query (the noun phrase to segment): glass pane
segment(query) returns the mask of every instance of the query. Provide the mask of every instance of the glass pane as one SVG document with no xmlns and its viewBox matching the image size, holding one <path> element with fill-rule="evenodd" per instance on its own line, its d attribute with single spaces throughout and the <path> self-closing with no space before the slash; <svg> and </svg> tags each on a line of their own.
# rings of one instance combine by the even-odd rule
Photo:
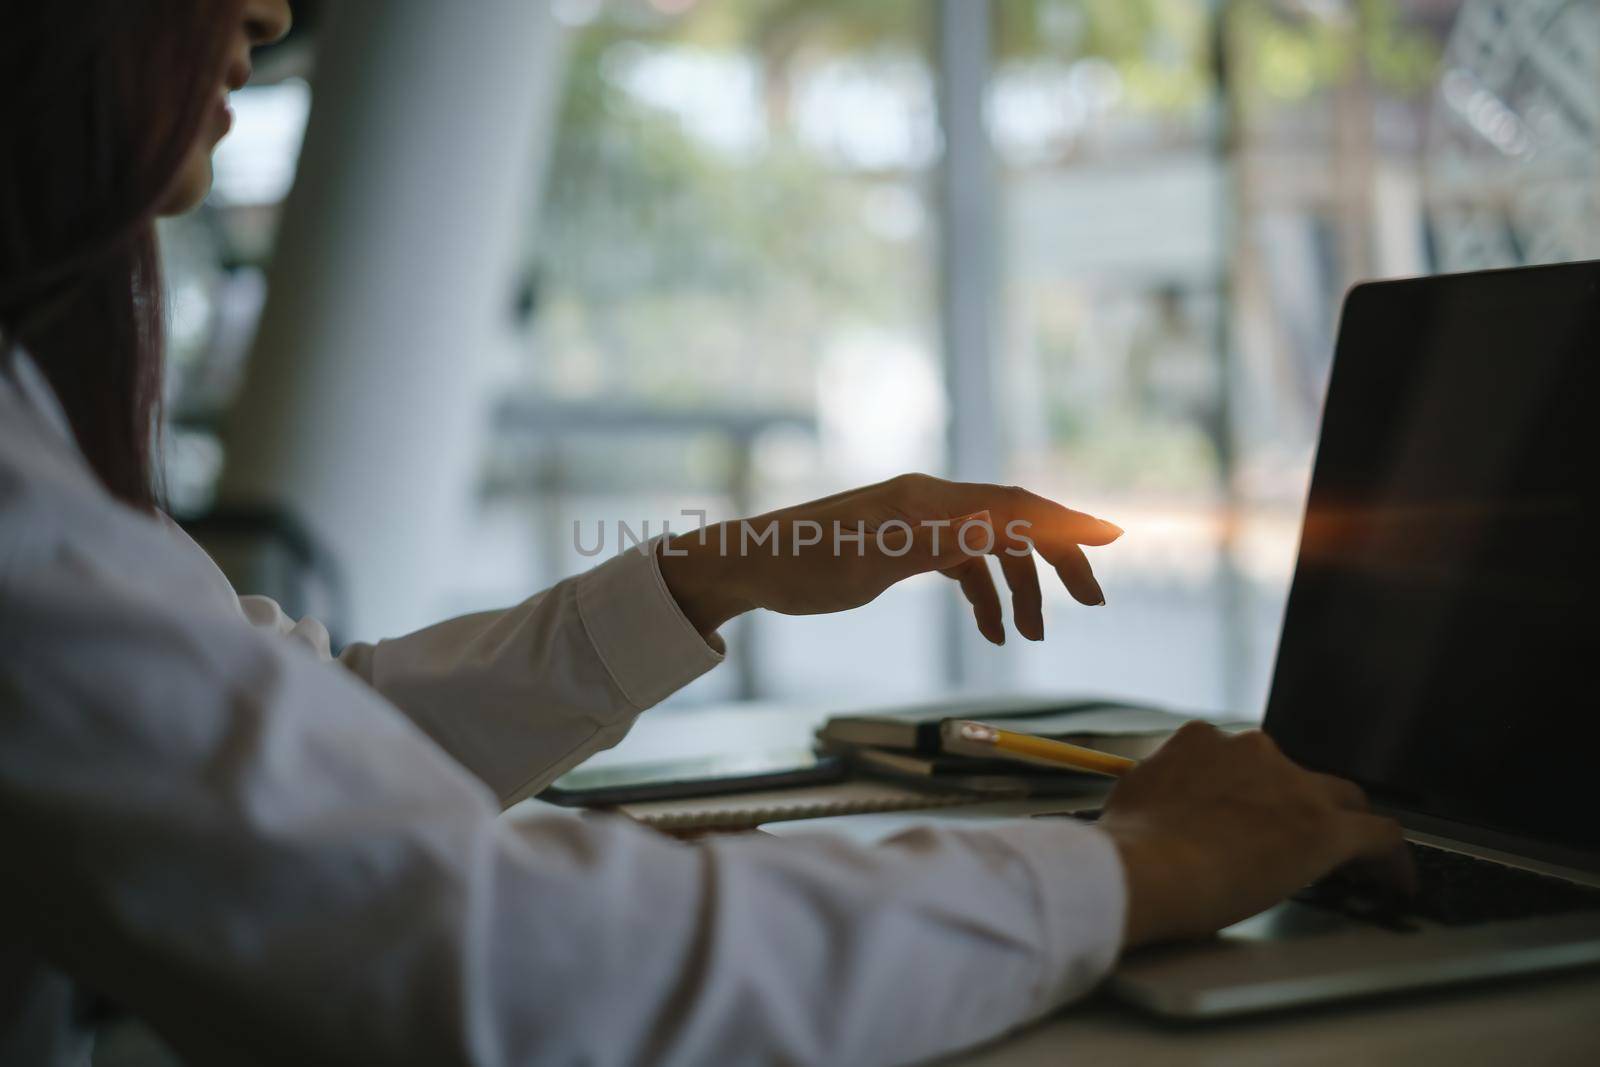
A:
<svg viewBox="0 0 1600 1067">
<path fill-rule="evenodd" d="M 1102 3 L 1072 0 L 1002 0 L 990 119 L 1002 176 L 1004 286 L 1001 371 L 1011 460 L 1008 477 L 1117 522 L 1129 532 L 1115 547 L 1092 555 L 1109 604 L 1084 610 L 1048 581 L 1046 644 L 1005 650 L 1022 685 L 1090 690 L 1167 700 L 1186 707 L 1213 705 L 1220 691 L 1217 543 L 1221 497 L 1218 451 L 1223 387 L 1216 351 L 1223 283 L 1225 182 L 1214 144 L 1215 99 L 1205 5 L 1187 2 Z"/>
<path fill-rule="evenodd" d="M 1129 536 L 1098 557 L 1109 606 L 1084 613 L 1057 596 L 1054 618 L 1069 631 L 1060 643 L 1027 650 L 1026 684 L 1068 684 L 1253 715 L 1263 709 L 1342 294 L 1361 278 L 1600 256 L 1600 6 L 1559 1 L 1381 0 L 1358 3 L 1000 0 L 1001 46 L 992 104 L 1007 223 L 1004 365 L 1013 475 L 1122 523 Z"/>
<path fill-rule="evenodd" d="M 485 549 L 472 598 L 503 598 L 510 574 L 536 587 L 596 561 L 574 550 L 575 526 L 588 550 L 606 522 L 607 555 L 615 546 L 618 520 L 684 529 L 680 508 L 706 509 L 716 519 L 790 503 L 904 470 L 941 466 L 945 404 L 931 304 L 931 221 L 923 187 L 940 142 L 926 51 L 928 5 L 912 0 L 787 0 L 738 4 L 617 2 L 560 3 L 553 11 L 572 29 L 542 207 L 528 237 L 528 344 L 506 371 L 501 393 L 527 413 L 503 424 L 489 473 Z M 897 591 L 862 613 L 825 620 L 757 619 L 732 664 L 707 679 L 697 693 L 898 695 L 938 684 L 936 621 L 926 603 L 944 590 L 928 582 Z M 867 659 L 857 652 L 872 633 L 887 633 Z"/>
</svg>

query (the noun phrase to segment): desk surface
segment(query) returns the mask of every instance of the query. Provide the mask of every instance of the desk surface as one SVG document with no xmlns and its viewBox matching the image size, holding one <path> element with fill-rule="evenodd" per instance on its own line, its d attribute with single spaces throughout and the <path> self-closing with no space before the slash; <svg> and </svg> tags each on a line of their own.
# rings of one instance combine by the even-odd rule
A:
<svg viewBox="0 0 1600 1067">
<path fill-rule="evenodd" d="M 1189 1025 L 1163 1023 L 1103 996 L 1070 1007 L 1048 1019 L 985 1048 L 952 1057 L 946 1063 L 975 1067 L 1042 1067 L 1067 1061 L 1104 1067 L 1136 1063 L 1143 1067 L 1218 1065 L 1245 1067 L 1283 1064 L 1374 1067 L 1449 1064 L 1453 1067 L 1512 1064 L 1562 1067 L 1600 1064 L 1600 971 L 1591 969 L 1539 979 L 1466 987 L 1254 1018 Z"/>
<path fill-rule="evenodd" d="M 1600 972 L 1590 970 L 1535 980 L 1477 986 L 1255 1018 L 1194 1025 L 1164 1024 L 1102 996 L 1080 1004 L 991 1046 L 947 1061 L 977 1067 L 1024 1067 L 1060 1063 L 1066 1054 L 1076 1062 L 1105 1065 L 1137 1062 L 1142 1065 L 1268 1064 L 1401 1065 L 1448 1063 L 1455 1067 L 1480 1064 L 1592 1065 L 1600 1061 Z"/>
</svg>

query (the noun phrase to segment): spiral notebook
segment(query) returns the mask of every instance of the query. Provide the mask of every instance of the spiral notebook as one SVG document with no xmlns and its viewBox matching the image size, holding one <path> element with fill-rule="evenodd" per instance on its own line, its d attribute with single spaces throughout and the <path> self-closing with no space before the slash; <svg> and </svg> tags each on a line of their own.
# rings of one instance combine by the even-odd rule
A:
<svg viewBox="0 0 1600 1067">
<path fill-rule="evenodd" d="M 642 823 L 667 833 L 750 830 L 763 823 L 841 815 L 940 808 L 979 802 L 990 798 L 966 793 L 924 791 L 877 781 L 848 781 L 816 786 L 712 797 L 643 802 L 621 805 L 617 810 Z"/>
</svg>

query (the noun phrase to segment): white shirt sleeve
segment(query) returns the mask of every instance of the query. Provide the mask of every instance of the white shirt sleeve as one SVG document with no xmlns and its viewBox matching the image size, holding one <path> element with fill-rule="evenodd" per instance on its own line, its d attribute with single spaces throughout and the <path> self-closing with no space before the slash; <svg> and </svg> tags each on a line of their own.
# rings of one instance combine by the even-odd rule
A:
<svg viewBox="0 0 1600 1067">
<path fill-rule="evenodd" d="M 457 618 L 399 638 L 348 646 L 337 658 L 420 726 L 432 739 L 487 784 L 505 806 L 534 793 L 590 755 L 623 739 L 637 715 L 720 663 L 723 657 L 691 626 L 668 591 L 651 541 L 644 550 L 629 550 L 586 573 L 560 583 L 513 608 Z M 327 630 L 313 619 L 293 620 L 268 598 L 244 595 L 238 601 L 251 624 L 300 642 L 320 658 L 330 658 Z"/>
</svg>

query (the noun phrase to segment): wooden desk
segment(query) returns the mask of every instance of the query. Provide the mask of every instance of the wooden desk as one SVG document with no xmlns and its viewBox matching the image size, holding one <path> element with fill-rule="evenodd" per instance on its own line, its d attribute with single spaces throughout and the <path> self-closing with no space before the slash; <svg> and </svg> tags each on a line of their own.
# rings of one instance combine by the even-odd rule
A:
<svg viewBox="0 0 1600 1067">
<path fill-rule="evenodd" d="M 984 1048 L 953 1057 L 944 1062 L 972 1067 L 1041 1067 L 1066 1063 L 1113 1067 L 1120 1064 L 1247 1067 L 1293 1064 L 1297 1067 L 1394 1067 L 1504 1065 L 1559 1067 L 1600 1064 L 1600 971 L 1592 969 L 1538 979 L 1458 988 L 1246 1019 L 1190 1025 L 1165 1024 L 1101 995 Z"/>
</svg>

